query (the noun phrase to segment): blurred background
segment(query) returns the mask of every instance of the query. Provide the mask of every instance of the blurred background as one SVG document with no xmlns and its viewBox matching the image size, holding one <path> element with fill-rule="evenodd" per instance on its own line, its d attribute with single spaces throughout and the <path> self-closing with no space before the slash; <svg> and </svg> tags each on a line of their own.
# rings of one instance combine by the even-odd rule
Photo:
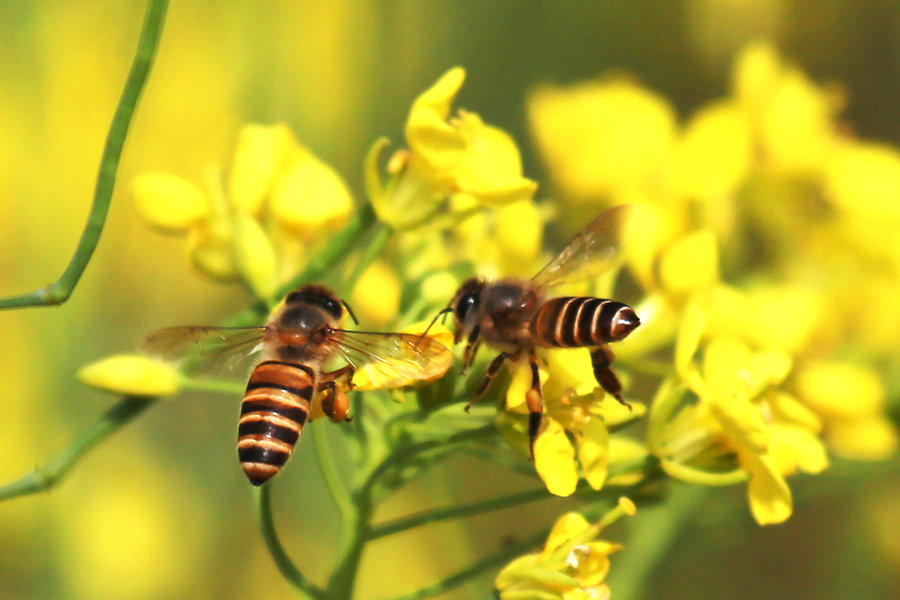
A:
<svg viewBox="0 0 900 600">
<path fill-rule="evenodd" d="M 188 268 L 183 240 L 153 234 L 138 221 L 127 189 L 135 174 L 163 170 L 199 182 L 208 164 L 227 166 L 241 124 L 287 122 L 299 140 L 342 173 L 360 198 L 362 156 L 376 137 L 386 135 L 398 144 L 410 101 L 450 66 L 463 65 L 469 74 L 458 103 L 513 134 L 523 151 L 526 176 L 546 180 L 528 137 L 525 97 L 537 84 L 577 82 L 610 71 L 625 71 L 671 101 L 683 116 L 728 91 L 730 62 L 748 40 L 765 37 L 817 81 L 841 83 L 848 99 L 844 117 L 859 136 L 900 146 L 900 3 L 887 0 L 672 0 L 541 3 L 456 1 L 389 3 L 338 0 L 247 2 L 172 1 L 158 57 L 127 141 L 106 230 L 80 285 L 65 306 L 0 312 L 0 482 L 11 481 L 57 454 L 115 401 L 76 382 L 73 373 L 85 362 L 133 348 L 148 332 L 167 325 L 215 323 L 247 303 L 241 288 L 210 283 Z M 279 598 L 291 593 L 265 551 L 253 516 L 249 486 L 237 465 L 234 443 L 238 398 L 186 393 L 154 407 L 90 455 L 54 491 L 0 503 L 0 598 Z M 0 296 L 31 291 L 57 278 L 71 257 L 88 213 L 102 145 L 141 30 L 144 2 L 68 1 L 0 2 Z M 695 523 L 653 577 L 649 598 L 900 598 L 900 481 L 896 461 L 854 469 L 837 466 L 820 478 L 791 480 L 799 506 L 783 526 L 759 529 L 749 518 L 740 488 L 719 497 L 722 506 Z M 487 549 L 545 527 L 571 503 L 555 499 L 517 510 L 434 527 L 375 543 L 367 550 L 359 587 L 361 598 L 379 598 L 418 588 L 464 567 Z M 317 582 L 328 574 L 339 534 L 337 518 L 319 478 L 310 444 L 303 444 L 275 490 L 276 521 L 294 560 Z M 453 460 L 390 503 L 384 517 L 467 498 L 489 497 L 498 473 Z M 445 597 L 485 597 L 490 577 Z M 504 475 L 510 487 L 531 487 Z"/>
</svg>

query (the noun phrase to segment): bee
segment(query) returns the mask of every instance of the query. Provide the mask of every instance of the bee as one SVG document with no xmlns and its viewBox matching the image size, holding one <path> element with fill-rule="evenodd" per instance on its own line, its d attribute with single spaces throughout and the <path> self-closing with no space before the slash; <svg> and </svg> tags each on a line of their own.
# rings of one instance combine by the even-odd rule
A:
<svg viewBox="0 0 900 600">
<path fill-rule="evenodd" d="M 506 278 L 491 282 L 483 278 L 472 278 L 463 283 L 447 307 L 440 313 L 453 312 L 456 342 L 466 339 L 461 375 L 472 364 L 482 342 L 500 352 L 489 365 L 472 400 L 466 405 L 466 411 L 485 392 L 504 363 L 528 360 L 531 372 L 531 387 L 526 393 L 526 402 L 529 412 L 529 440 L 532 453 L 540 429 L 543 403 L 535 348 L 589 347 L 594 376 L 599 385 L 622 404 L 630 408 L 623 398 L 621 383 L 610 367 L 615 357 L 607 344 L 622 340 L 641 324 L 633 308 L 615 300 L 590 297 L 551 297 L 549 291 L 552 287 L 596 276 L 612 267 L 619 248 L 619 233 L 626 207 L 621 206 L 608 209 L 578 233 L 564 249 L 530 280 Z"/>
<path fill-rule="evenodd" d="M 327 288 L 317 285 L 306 285 L 287 295 L 283 305 L 264 326 L 244 328 L 208 327 L 177 327 L 161 330 L 149 336 L 144 343 L 145 351 L 165 357 L 184 359 L 183 368 L 188 371 L 202 371 L 224 365 L 229 361 L 251 358 L 257 362 L 249 378 L 241 405 L 237 444 L 240 463 L 251 483 L 257 487 L 279 472 L 289 458 L 312 410 L 318 408 L 334 422 L 349 419 L 348 391 L 353 389 L 352 378 L 355 370 L 373 365 L 396 386 L 435 377 L 432 362 L 451 353 L 443 344 L 423 335 L 342 330 L 341 325 L 345 312 L 356 321 L 348 305 Z M 347 365 L 331 371 L 324 370 L 335 356 L 341 356 Z"/>
</svg>

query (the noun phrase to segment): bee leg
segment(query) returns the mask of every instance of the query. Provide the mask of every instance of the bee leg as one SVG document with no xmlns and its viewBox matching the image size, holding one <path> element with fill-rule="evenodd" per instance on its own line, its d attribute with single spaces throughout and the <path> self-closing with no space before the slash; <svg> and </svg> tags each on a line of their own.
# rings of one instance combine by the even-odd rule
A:
<svg viewBox="0 0 900 600">
<path fill-rule="evenodd" d="M 533 354 L 529 360 L 529 365 L 531 370 L 532 378 L 531 388 L 526 393 L 526 404 L 529 410 L 529 428 L 528 430 L 531 459 L 534 460 L 534 446 L 540 431 L 542 420 L 543 405 L 540 378 L 538 364 L 535 356 Z"/>
<path fill-rule="evenodd" d="M 466 346 L 463 353 L 463 364 L 460 372 L 460 376 L 464 376 L 466 371 L 473 362 L 480 346 L 480 326 L 476 325 L 469 334 Z"/>
<path fill-rule="evenodd" d="M 468 413 L 472 405 L 485 393 L 493 379 L 508 357 L 507 353 L 501 351 L 493 360 L 488 367 L 473 398 L 466 404 L 465 409 L 467 413 Z"/>
<path fill-rule="evenodd" d="M 594 374 L 597 381 L 604 390 L 616 398 L 619 403 L 631 410 L 633 408 L 622 398 L 622 387 L 618 378 L 611 369 L 610 366 L 614 359 L 614 355 L 609 346 L 605 344 L 591 350 L 590 355 Z"/>
<path fill-rule="evenodd" d="M 354 370 L 352 366 L 349 365 L 322 376 L 326 379 L 317 385 L 317 391 L 321 393 L 320 400 L 322 409 L 332 422 L 350 421 L 349 410 L 349 399 L 346 392 L 352 388 L 351 380 Z"/>
</svg>

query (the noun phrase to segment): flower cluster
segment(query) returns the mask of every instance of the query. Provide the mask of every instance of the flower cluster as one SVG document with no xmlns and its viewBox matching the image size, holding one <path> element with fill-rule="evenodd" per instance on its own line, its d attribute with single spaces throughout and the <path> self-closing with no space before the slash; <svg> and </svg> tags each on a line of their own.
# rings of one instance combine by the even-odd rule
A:
<svg viewBox="0 0 900 600">
<path fill-rule="evenodd" d="M 138 176 L 132 186 L 138 214 L 146 224 L 162 232 L 187 235 L 190 259 L 195 268 L 207 276 L 223 281 L 242 280 L 256 297 L 269 302 L 279 286 L 296 273 L 309 255 L 308 248 L 344 224 L 351 214 L 353 203 L 349 189 L 338 173 L 297 142 L 285 125 L 247 125 L 242 129 L 226 186 L 217 170 L 212 169 L 207 173 L 205 190 L 180 176 L 167 173 L 148 173 Z"/>
<path fill-rule="evenodd" d="M 898 339 L 883 333 L 895 330 L 896 313 L 885 305 L 900 292 L 900 263 L 892 229 L 900 216 L 894 200 L 900 175 L 900 154 L 896 149 L 855 139 L 837 119 L 842 96 L 814 84 L 799 70 L 782 62 L 770 45 L 754 43 L 735 62 L 733 95 L 702 108 L 681 127 L 667 101 L 627 79 L 606 79 L 565 88 L 543 87 L 533 94 L 529 106 L 533 130 L 551 174 L 572 211 L 590 210 L 593 203 L 633 205 L 623 234 L 625 259 L 644 296 L 636 307 L 643 326 L 619 346 L 618 357 L 635 368 L 661 350 L 674 347 L 676 370 L 660 383 L 651 411 L 647 445 L 671 477 L 714 485 L 749 480 L 750 506 L 759 523 L 779 523 L 791 514 L 790 491 L 783 478 L 798 471 L 817 474 L 829 465 L 825 447 L 849 457 L 871 459 L 885 457 L 897 449 L 897 432 L 885 414 L 884 381 L 867 363 L 897 359 Z M 570 470 L 568 458 L 559 458 L 554 471 Z M 579 428 L 566 427 L 577 441 Z"/>
<path fill-rule="evenodd" d="M 580 513 L 566 513 L 557 519 L 541 552 L 521 556 L 510 563 L 496 576 L 495 583 L 502 600 L 534 599 L 549 600 L 605 600 L 610 597 L 609 586 L 603 583 L 610 566 L 609 555 L 621 549 L 621 545 L 596 539 L 600 532 L 607 526 L 625 515 L 634 515 L 635 505 L 627 498 L 620 498 L 618 506 L 609 512 L 597 523 L 592 525 Z"/>
</svg>

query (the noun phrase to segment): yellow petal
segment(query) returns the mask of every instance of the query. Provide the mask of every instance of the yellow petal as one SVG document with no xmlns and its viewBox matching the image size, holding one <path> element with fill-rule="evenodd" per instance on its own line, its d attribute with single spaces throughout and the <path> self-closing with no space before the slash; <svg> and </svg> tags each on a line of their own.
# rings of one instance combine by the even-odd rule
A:
<svg viewBox="0 0 900 600">
<path fill-rule="evenodd" d="M 888 459 L 898 451 L 898 433 L 896 425 L 889 419 L 881 415 L 846 421 L 839 421 L 829 425 L 828 434 L 829 447 L 837 454 L 851 459 L 872 461 Z"/>
<path fill-rule="evenodd" d="M 382 359 L 365 365 L 355 371 L 352 379 L 353 387 L 358 390 L 387 389 L 402 387 L 416 383 L 436 380 L 444 375 L 453 362 L 453 333 L 440 323 L 433 324 L 424 338 L 420 337 L 432 321 L 428 320 L 415 323 L 401 330 L 401 333 L 410 334 L 402 340 L 395 340 L 392 346 L 384 346 L 389 351 L 386 355 L 378 354 Z"/>
<path fill-rule="evenodd" d="M 638 278 L 644 288 L 651 290 L 656 289 L 656 262 L 662 250 L 684 231 L 686 226 L 685 217 L 680 207 L 672 207 L 655 204 L 653 198 L 636 196 L 628 199 L 630 208 L 622 228 L 622 242 L 623 254 L 627 263 Z"/>
<path fill-rule="evenodd" d="M 148 173 L 137 176 L 133 183 L 132 190 L 138 215 L 147 225 L 169 233 L 186 231 L 189 227 L 207 217 L 211 211 L 210 199 L 199 187 L 179 176 L 163 173 Z"/>
<path fill-rule="evenodd" d="M 815 361 L 803 365 L 796 374 L 796 388 L 799 396 L 821 415 L 834 418 L 859 418 L 880 413 L 884 410 L 885 400 L 885 392 L 878 373 L 872 369 L 864 366 L 834 361 Z"/>
<path fill-rule="evenodd" d="M 718 401 L 710 403 L 711 413 L 722 428 L 728 438 L 738 446 L 748 452 L 761 453 L 765 452 L 769 445 L 770 438 L 769 429 L 758 407 L 749 401 L 736 399 L 728 402 Z"/>
<path fill-rule="evenodd" d="M 555 551 L 590 527 L 590 523 L 580 514 L 575 512 L 570 512 L 562 515 L 556 520 L 549 534 L 543 550 L 538 556 L 540 560 L 545 560 L 551 556 Z"/>
<path fill-rule="evenodd" d="M 743 105 L 751 111 L 759 111 L 765 98 L 771 94 L 777 83 L 782 72 L 782 66 L 778 55 L 771 43 L 764 41 L 759 41 L 747 45 L 735 61 L 733 79 L 734 93 Z"/>
<path fill-rule="evenodd" d="M 525 361 L 521 361 L 511 368 L 512 379 L 506 395 L 506 409 L 513 412 L 527 413 L 528 410 L 525 404 L 525 397 L 526 393 L 531 387 L 531 372 L 529 364 Z M 541 365 L 539 365 L 539 377 L 542 384 L 548 379 L 549 375 L 548 371 Z"/>
<path fill-rule="evenodd" d="M 270 239 L 255 218 L 244 214 L 236 214 L 233 218 L 233 239 L 235 260 L 239 271 L 251 290 L 257 298 L 264 300 L 270 299 L 276 291 L 278 285 L 277 272 L 278 265 L 274 247 Z"/>
<path fill-rule="evenodd" d="M 566 193 L 581 198 L 592 198 L 632 188 L 652 185 L 672 150 L 675 130 L 675 112 L 663 98 L 626 80 L 615 80 L 588 82 L 569 87 L 543 87 L 531 94 L 528 103 L 529 121 L 549 170 Z"/>
<path fill-rule="evenodd" d="M 501 249 L 504 260 L 503 272 L 511 276 L 529 276 L 535 269 L 534 263 L 540 255 L 542 248 L 543 221 L 538 208 L 530 199 L 523 199 L 495 208 L 496 240 Z"/>
<path fill-rule="evenodd" d="M 692 301 L 685 309 L 676 341 L 675 356 L 676 369 L 683 380 L 689 381 L 689 370 L 706 326 L 706 317 L 702 308 Z"/>
<path fill-rule="evenodd" d="M 748 493 L 751 511 L 758 524 L 765 525 L 782 523 L 791 515 L 793 507 L 791 493 L 785 481 L 767 458 L 754 455 L 741 456 L 741 461 L 751 474 L 751 478 L 748 484 Z"/>
<path fill-rule="evenodd" d="M 752 157 L 751 125 L 739 107 L 733 104 L 720 103 L 704 108 L 693 116 L 677 149 L 672 169 L 674 176 L 674 184 L 680 192 L 691 198 L 721 199 L 733 193 L 749 173 Z"/>
<path fill-rule="evenodd" d="M 822 420 L 815 412 L 791 395 L 780 390 L 770 390 L 764 397 L 765 403 L 770 406 L 776 420 L 801 426 L 813 432 L 819 432 L 822 428 Z"/>
<path fill-rule="evenodd" d="M 788 424 L 773 424 L 771 428 L 771 440 L 768 453 L 777 471 L 784 475 L 794 474 L 798 469 L 807 473 L 820 473 L 830 465 L 824 443 L 812 431 L 796 425 Z"/>
<path fill-rule="evenodd" d="M 272 213 L 281 224 L 300 233 L 322 235 L 322 228 L 329 229 L 340 227 L 348 218 L 353 208 L 352 196 L 349 189 L 340 175 L 332 168 L 304 149 L 298 149 L 289 160 L 287 165 L 275 182 L 269 206 Z"/>
<path fill-rule="evenodd" d="M 900 208 L 897 201 L 900 196 L 900 152 L 891 146 L 868 143 L 856 142 L 842 145 L 830 159 L 825 174 L 825 185 L 827 197 L 839 207 L 870 219 L 897 224 L 900 220 Z"/>
<path fill-rule="evenodd" d="M 709 394 L 715 398 L 727 401 L 746 391 L 748 387 L 747 368 L 751 358 L 750 350 L 745 344 L 733 337 L 723 336 L 712 339 L 705 349 L 703 374 L 708 387 Z"/>
<path fill-rule="evenodd" d="M 292 149 L 296 147 L 296 143 L 288 127 L 284 124 L 268 125 L 249 124 L 243 127 L 240 132 L 229 178 L 229 197 L 233 208 L 240 212 L 257 214 L 270 190 L 277 173 L 284 165 Z"/>
<path fill-rule="evenodd" d="M 476 114 L 460 111 L 460 116 L 454 123 L 465 137 L 466 143 L 466 150 L 459 163 L 454 170 L 454 176 L 458 189 L 472 195 L 481 203 L 492 205 L 500 205 L 523 200 L 530 200 L 537 188 L 537 183 L 522 177 L 521 159 L 518 148 L 510 136 L 498 128 L 484 124 Z"/>
<path fill-rule="evenodd" d="M 201 272 L 217 280 L 228 281 L 238 278 L 238 269 L 235 261 L 232 230 L 232 226 L 228 219 L 220 218 L 211 219 L 192 229 L 188 240 L 190 252 L 190 259 L 194 267 Z"/>
<path fill-rule="evenodd" d="M 177 371 L 173 366 L 139 355 L 115 355 L 90 364 L 80 369 L 76 377 L 84 384 L 111 392 L 133 396 L 163 396 L 175 394 L 179 388 Z"/>
<path fill-rule="evenodd" d="M 600 490 L 605 482 L 607 472 L 609 453 L 609 432 L 604 422 L 598 418 L 590 418 L 575 434 L 578 456 L 586 480 L 593 489 Z"/>
<path fill-rule="evenodd" d="M 831 111 L 827 96 L 810 82 L 804 74 L 796 70 L 787 70 L 780 78 L 762 108 L 761 117 L 763 151 L 767 159 L 779 170 L 816 173 L 822 170 L 835 141 L 834 129 L 831 120 Z"/>
<path fill-rule="evenodd" d="M 559 348 L 545 354 L 546 358 L 548 377 L 544 392 L 546 398 L 560 398 L 569 390 L 574 390 L 577 395 L 589 394 L 597 385 L 593 372 L 589 351 L 584 348 Z"/>
<path fill-rule="evenodd" d="M 351 298 L 353 308 L 361 322 L 382 326 L 394 319 L 397 315 L 401 291 L 401 282 L 396 272 L 384 261 L 376 260 L 367 268 L 358 281 Z"/>
<path fill-rule="evenodd" d="M 447 72 L 430 88 L 421 94 L 413 103 L 405 128 L 407 143 L 418 158 L 438 176 L 457 165 L 462 158 L 466 145 L 463 134 L 455 127 L 446 121 L 451 109 L 452 104 L 465 79 L 465 70 L 459 67 L 455 67 Z"/>
<path fill-rule="evenodd" d="M 684 294 L 705 289 L 718 281 L 718 251 L 715 236 L 711 230 L 702 230 L 687 235 L 677 241 L 665 252 L 660 263 L 660 279 L 665 288 L 675 294 Z"/>
<path fill-rule="evenodd" d="M 575 461 L 575 451 L 561 425 L 554 420 L 545 417 L 546 427 L 536 440 L 534 449 L 535 459 L 535 468 L 551 494 L 559 496 L 569 496 L 575 491 L 578 479 Z"/>
<path fill-rule="evenodd" d="M 610 567 L 609 555 L 623 547 L 619 545 L 603 541 L 596 541 L 577 547 L 572 551 L 569 564 L 575 563 L 575 576 L 579 581 L 582 587 L 589 588 L 599 585 L 605 579 Z"/>
</svg>

